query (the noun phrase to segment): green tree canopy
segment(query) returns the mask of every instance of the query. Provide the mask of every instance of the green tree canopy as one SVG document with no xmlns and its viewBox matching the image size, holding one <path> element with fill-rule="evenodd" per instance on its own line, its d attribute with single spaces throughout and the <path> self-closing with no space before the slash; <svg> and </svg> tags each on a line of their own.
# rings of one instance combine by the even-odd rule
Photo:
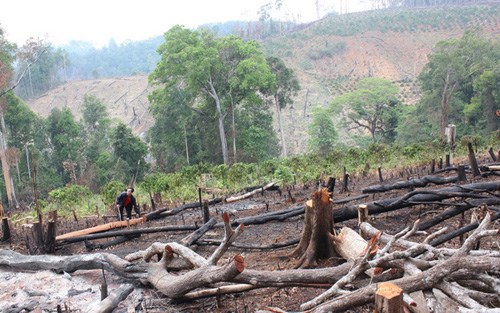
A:
<svg viewBox="0 0 500 313">
<path fill-rule="evenodd" d="M 276 110 L 278 118 L 278 126 L 280 135 L 282 150 L 282 156 L 287 157 L 287 151 L 282 120 L 281 114 L 281 110 L 287 106 L 293 104 L 293 96 L 295 96 L 300 88 L 299 83 L 292 69 L 286 67 L 285 63 L 280 59 L 276 57 L 268 57 L 267 60 L 272 72 L 275 76 L 276 84 L 273 85 L 271 90 L 268 92 L 272 97 Z"/>
<path fill-rule="evenodd" d="M 343 120 L 350 129 L 356 129 L 370 134 L 374 143 L 381 140 L 390 140 L 397 123 L 393 118 L 397 115 L 392 111 L 396 110 L 399 104 L 396 97 L 397 93 L 397 87 L 390 82 L 384 79 L 372 77 L 362 79 L 358 82 L 354 91 L 344 94 L 333 99 L 331 103 L 331 107 L 336 113 L 340 113 Z"/>
<path fill-rule="evenodd" d="M 138 179 L 143 176 L 147 166 L 145 160 L 148 150 L 146 144 L 140 140 L 137 136 L 133 135 L 132 130 L 121 122 L 113 129 L 111 137 L 113 150 L 113 155 L 115 159 L 115 175 L 122 181 L 129 181 L 133 178 Z"/>
<path fill-rule="evenodd" d="M 309 148 L 311 152 L 315 153 L 325 154 L 331 152 L 335 146 L 338 140 L 338 134 L 333 123 L 332 117 L 330 111 L 326 108 L 318 107 L 313 110 L 312 114 L 313 120 L 308 126 L 309 142 Z"/>
<path fill-rule="evenodd" d="M 223 163 L 229 163 L 229 158 L 227 140 L 227 126 L 226 115 L 232 110 L 233 121 L 235 118 L 236 106 L 249 99 L 255 100 L 259 98 L 259 89 L 269 89 L 274 82 L 274 78 L 266 62 L 260 47 L 256 41 L 245 41 L 235 36 L 229 36 L 217 38 L 207 30 L 193 31 L 176 25 L 165 34 L 165 43 L 158 48 L 161 59 L 150 76 L 150 80 L 163 86 L 162 92 L 153 93 L 152 100 L 159 103 L 169 97 L 161 94 L 172 91 L 172 87 L 182 89 L 184 93 L 192 95 L 194 102 L 191 107 L 205 112 L 208 116 L 205 121 L 211 121 L 214 116 L 219 138 L 219 146 L 222 156 Z M 233 122 L 233 136 L 235 136 L 234 126 Z"/>
<path fill-rule="evenodd" d="M 418 105 L 420 114 L 426 115 L 433 127 L 438 129 L 440 135 L 444 137 L 444 131 L 449 123 L 456 124 L 458 135 L 463 135 L 471 132 L 484 130 L 491 131 L 498 129 L 498 123 L 493 117 L 498 104 L 495 94 L 498 90 L 497 86 L 498 76 L 500 72 L 498 60 L 500 59 L 500 42 L 484 39 L 478 32 L 467 31 L 461 38 L 446 40 L 438 43 L 419 77 L 423 93 L 422 99 Z M 436 110 L 440 114 L 435 114 Z"/>
<path fill-rule="evenodd" d="M 65 173 L 64 166 L 64 162 L 76 163 L 81 154 L 82 143 L 80 135 L 80 125 L 75 121 L 74 117 L 69 108 L 64 108 L 61 110 L 57 108 L 54 108 L 47 119 L 47 127 L 48 135 L 52 148 L 52 161 L 59 174 L 63 175 Z"/>
</svg>

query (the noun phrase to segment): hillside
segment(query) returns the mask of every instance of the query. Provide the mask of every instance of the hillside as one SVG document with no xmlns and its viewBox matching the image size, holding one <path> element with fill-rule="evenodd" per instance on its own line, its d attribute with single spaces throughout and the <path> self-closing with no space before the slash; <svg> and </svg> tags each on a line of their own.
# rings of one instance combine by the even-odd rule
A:
<svg viewBox="0 0 500 313">
<path fill-rule="evenodd" d="M 279 56 L 296 72 L 302 88 L 295 100 L 294 104 L 284 110 L 285 125 L 288 141 L 289 151 L 294 154 L 304 152 L 307 146 L 307 127 L 310 109 L 319 105 L 325 106 L 335 96 L 353 90 L 356 82 L 363 77 L 374 76 L 385 78 L 396 83 L 400 90 L 399 99 L 407 104 L 414 104 L 420 96 L 416 78 L 426 63 L 427 57 L 436 43 L 442 40 L 460 37 L 466 29 L 479 28 L 493 38 L 498 38 L 500 33 L 500 22 L 499 5 L 494 3 L 490 5 L 474 6 L 457 6 L 444 8 L 383 10 L 329 16 L 295 31 L 266 39 L 262 44 L 266 53 Z M 47 115 L 53 107 L 69 107 L 77 117 L 85 94 L 94 94 L 106 104 L 112 117 L 120 118 L 138 134 L 144 133 L 153 121 L 147 110 L 148 105 L 147 96 L 152 90 L 147 81 L 147 75 L 122 78 L 111 78 L 94 80 L 69 82 L 45 94 L 41 97 L 29 102 L 33 110 L 43 116 Z"/>
<path fill-rule="evenodd" d="M 148 79 L 146 75 L 139 75 L 130 77 L 116 78 L 107 78 L 91 80 L 73 81 L 64 84 L 54 89 L 34 100 L 29 102 L 31 109 L 41 116 L 48 116 L 53 108 L 59 108 L 68 107 L 79 120 L 81 116 L 81 108 L 86 94 L 91 94 L 97 96 L 106 106 L 111 118 L 121 120 L 132 129 L 135 134 L 143 136 L 152 124 L 154 120 L 148 111 L 148 101 L 147 96 L 153 90 L 148 84 Z"/>
</svg>

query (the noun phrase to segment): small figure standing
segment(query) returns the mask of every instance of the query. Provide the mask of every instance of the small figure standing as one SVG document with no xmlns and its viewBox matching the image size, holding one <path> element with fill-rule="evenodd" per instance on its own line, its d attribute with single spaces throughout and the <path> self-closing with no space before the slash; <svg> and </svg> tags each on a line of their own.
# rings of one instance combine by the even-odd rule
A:
<svg viewBox="0 0 500 313">
<path fill-rule="evenodd" d="M 137 204 L 136 199 L 132 194 L 134 192 L 134 188 L 130 187 L 129 187 L 117 197 L 116 201 L 116 205 L 118 209 L 120 214 L 119 218 L 121 219 L 119 220 L 124 220 L 123 215 L 123 209 L 125 208 L 127 215 L 127 219 L 131 219 L 132 209 L 133 207 L 136 214 L 136 217 L 139 217 L 139 209 Z"/>
</svg>

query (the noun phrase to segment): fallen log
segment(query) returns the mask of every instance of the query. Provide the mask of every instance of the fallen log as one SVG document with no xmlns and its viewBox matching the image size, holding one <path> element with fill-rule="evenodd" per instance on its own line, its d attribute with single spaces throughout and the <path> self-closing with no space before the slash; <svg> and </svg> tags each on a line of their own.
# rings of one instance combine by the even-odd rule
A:
<svg viewBox="0 0 500 313">
<path fill-rule="evenodd" d="M 140 237 L 140 233 L 136 235 L 132 235 L 122 236 L 109 241 L 104 243 L 97 244 L 93 244 L 89 241 L 88 240 L 84 240 L 84 244 L 87 251 L 92 251 L 97 249 L 101 249 L 102 250 L 112 246 L 120 244 L 131 240 Z"/>
<path fill-rule="evenodd" d="M 191 234 L 185 237 L 179 241 L 182 245 L 189 246 L 196 242 L 199 238 L 200 238 L 208 231 L 215 226 L 216 222 L 217 223 L 215 218 L 211 218 L 210 220 L 201 227 L 196 230 Z"/>
<path fill-rule="evenodd" d="M 142 223 L 146 221 L 142 216 L 141 218 L 133 219 L 126 221 L 118 221 L 105 224 L 68 233 L 62 235 L 56 236 L 55 241 L 59 241 L 75 237 L 79 237 L 85 235 L 93 234 L 95 233 L 107 231 L 112 229 L 126 227 L 130 225 L 134 225 Z"/>
<path fill-rule="evenodd" d="M 475 229 L 479 226 L 479 223 L 473 223 L 468 225 L 467 225 L 455 230 L 436 238 L 431 241 L 430 240 L 430 245 L 435 246 L 437 246 L 446 242 L 452 239 L 469 232 Z M 498 213 L 493 214 L 491 218 L 492 222 L 496 220 L 500 217 L 500 213 L 496 212 Z"/>
<path fill-rule="evenodd" d="M 400 197 L 369 202 L 364 204 L 368 206 L 369 214 L 371 215 L 395 210 L 411 206 L 415 203 L 433 202 L 455 197 L 460 196 L 465 197 L 474 195 L 474 193 L 487 192 L 500 190 L 500 181 L 495 181 L 491 182 L 483 182 L 431 190 L 422 190 L 411 192 L 404 196 Z M 358 209 L 359 205 L 353 205 L 334 209 L 333 216 L 335 222 L 340 222 L 359 217 L 358 216 Z"/>
<path fill-rule="evenodd" d="M 165 226 L 161 227 L 156 227 L 136 229 L 131 230 L 111 231 L 102 233 L 86 235 L 58 240 L 56 241 L 56 245 L 60 245 L 90 240 L 100 239 L 112 237 L 126 236 L 142 234 L 149 233 L 161 232 L 178 231 L 192 231 L 198 229 L 198 226 Z"/>
<path fill-rule="evenodd" d="M 432 176 L 425 176 L 421 178 L 417 179 L 413 179 L 404 181 L 399 181 L 391 184 L 377 185 L 367 187 L 362 189 L 362 193 L 371 193 L 384 192 L 397 189 L 403 189 L 419 187 L 424 187 L 432 183 L 433 184 L 437 185 L 453 183 L 458 181 L 458 176 L 446 177 L 439 176 L 435 176 L 431 175 Z"/>
<path fill-rule="evenodd" d="M 447 209 L 428 220 L 422 221 L 419 225 L 418 230 L 425 230 L 442 222 L 445 220 L 457 215 L 470 209 L 484 204 L 487 205 L 500 205 L 500 198 L 496 198 L 478 199 L 474 199 L 470 200 L 465 203 L 461 204 L 454 204 L 454 207 Z"/>
<path fill-rule="evenodd" d="M 197 202 L 188 203 L 178 207 L 169 209 L 170 208 L 162 208 L 152 212 L 145 214 L 145 217 L 147 221 L 162 218 L 169 216 L 175 215 L 187 209 L 198 208 L 200 208 L 202 204 L 201 205 L 199 201 Z M 208 201 L 208 205 L 213 205 L 221 202 L 224 200 L 221 198 L 215 198 Z"/>
<path fill-rule="evenodd" d="M 492 165 L 488 166 L 481 166 L 478 168 L 482 171 L 500 171 L 500 165 Z"/>
<path fill-rule="evenodd" d="M 299 239 L 295 239 L 280 243 L 274 243 L 270 245 L 246 245 L 235 243 L 231 244 L 235 248 L 247 250 L 272 250 L 290 246 L 294 245 L 299 243 Z M 219 240 L 212 240 L 209 239 L 205 240 L 198 240 L 195 244 L 202 245 L 218 245 L 222 242 Z"/>
<path fill-rule="evenodd" d="M 235 219 L 231 223 L 232 226 L 236 226 L 241 224 L 250 225 L 254 225 L 266 223 L 273 220 L 282 221 L 291 217 L 303 214 L 305 210 L 305 206 L 297 206 L 299 207 L 272 212 L 265 213 L 258 215 L 254 216 Z M 224 225 L 221 223 L 219 223 L 214 226 L 217 227 L 221 227 Z"/>
<path fill-rule="evenodd" d="M 333 204 L 342 204 L 357 200 L 364 199 L 362 198 L 366 198 L 370 195 L 358 195 L 356 196 L 348 197 L 340 199 L 335 199 L 337 200 L 330 199 L 330 202 Z"/>
<path fill-rule="evenodd" d="M 229 197 L 224 200 L 225 203 L 229 203 L 239 201 L 250 197 L 260 192 L 270 188 L 276 184 L 276 182 L 272 182 L 266 185 L 261 188 L 248 192 L 242 195 Z"/>
</svg>

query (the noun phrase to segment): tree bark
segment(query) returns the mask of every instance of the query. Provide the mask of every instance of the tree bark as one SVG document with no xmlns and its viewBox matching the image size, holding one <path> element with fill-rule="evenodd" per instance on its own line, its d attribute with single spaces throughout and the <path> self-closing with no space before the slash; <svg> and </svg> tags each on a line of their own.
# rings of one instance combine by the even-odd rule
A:
<svg viewBox="0 0 500 313">
<path fill-rule="evenodd" d="M 312 207 L 306 206 L 304 226 L 301 238 L 299 245 L 291 255 L 295 257 L 299 257 L 298 267 L 307 268 L 315 266 L 318 260 L 328 258 L 335 255 L 333 244 L 333 223 L 331 206 L 327 189 L 322 189 L 312 194 Z"/>
</svg>

